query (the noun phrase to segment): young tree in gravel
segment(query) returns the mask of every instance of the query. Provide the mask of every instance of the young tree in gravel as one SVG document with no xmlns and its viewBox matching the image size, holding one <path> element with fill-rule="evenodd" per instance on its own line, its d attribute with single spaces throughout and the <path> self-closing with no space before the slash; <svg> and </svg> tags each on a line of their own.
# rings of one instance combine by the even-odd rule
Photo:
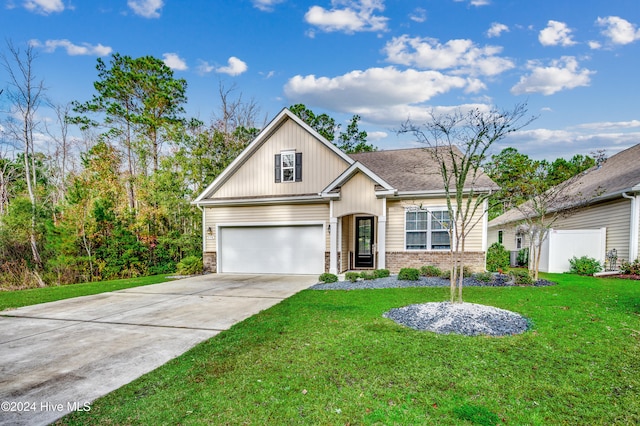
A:
<svg viewBox="0 0 640 426">
<path fill-rule="evenodd" d="M 7 125 L 9 136 L 22 150 L 24 165 L 24 177 L 31 206 L 31 220 L 29 238 L 33 262 L 36 268 L 32 271 L 40 283 L 44 285 L 36 270 L 42 266 L 42 260 L 38 246 L 37 235 L 38 202 L 37 193 L 37 180 L 35 141 L 35 135 L 38 126 L 37 113 L 43 99 L 43 94 L 45 90 L 43 82 L 35 77 L 34 62 L 37 56 L 30 45 L 23 52 L 9 41 L 8 44 L 9 57 L 2 55 L 2 61 L 9 77 L 9 89 L 7 95 L 11 105 L 12 118 L 8 121 Z"/>
<path fill-rule="evenodd" d="M 450 302 L 462 303 L 463 274 L 465 262 L 465 239 L 486 213 L 486 201 L 494 188 L 481 183 L 481 179 L 486 179 L 481 167 L 487 157 L 489 149 L 497 141 L 529 124 L 533 118 L 522 121 L 527 111 L 525 104 L 518 104 L 510 111 L 501 111 L 495 108 L 485 111 L 475 108 L 465 112 L 460 109 L 450 114 L 438 115 L 431 113 L 429 121 L 421 125 L 415 124 L 409 120 L 402 124 L 399 133 L 412 133 L 419 142 L 427 146 L 430 153 L 439 166 L 439 173 L 443 181 L 448 214 L 447 220 L 442 220 L 442 225 L 449 229 L 451 263 L 450 288 Z"/>
<path fill-rule="evenodd" d="M 549 169 L 542 166 L 520 179 L 521 192 L 527 194 L 529 198 L 526 202 L 514 206 L 523 218 L 523 228 L 527 234 L 529 245 L 529 270 L 534 280 L 538 280 L 542 247 L 550 231 L 559 220 L 571 216 L 588 202 L 590 198 L 599 195 L 598 193 L 590 194 L 582 194 L 578 183 L 580 175 L 575 176 L 549 188 Z"/>
</svg>

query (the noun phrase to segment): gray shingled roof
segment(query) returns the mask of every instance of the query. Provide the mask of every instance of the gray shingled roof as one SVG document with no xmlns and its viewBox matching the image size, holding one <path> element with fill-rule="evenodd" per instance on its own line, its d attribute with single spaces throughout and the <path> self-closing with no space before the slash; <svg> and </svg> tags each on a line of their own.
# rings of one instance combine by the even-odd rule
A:
<svg viewBox="0 0 640 426">
<path fill-rule="evenodd" d="M 587 170 L 583 174 L 576 177 L 574 182 L 567 189 L 567 194 L 576 196 L 583 199 L 591 199 L 595 202 L 619 196 L 624 192 L 635 192 L 640 191 L 640 143 L 616 154 L 609 158 L 599 167 L 595 166 Z M 495 226 L 523 219 L 521 214 L 517 209 L 512 209 L 489 222 L 489 226 Z"/>
<path fill-rule="evenodd" d="M 353 159 L 361 163 L 383 179 L 400 192 L 415 191 L 434 191 L 443 190 L 443 182 L 438 165 L 429 151 L 432 148 L 416 148 L 414 149 L 407 149 L 389 150 L 350 154 Z M 474 189 L 488 189 L 497 190 L 498 186 L 487 176 L 483 174 L 478 177 Z"/>
</svg>

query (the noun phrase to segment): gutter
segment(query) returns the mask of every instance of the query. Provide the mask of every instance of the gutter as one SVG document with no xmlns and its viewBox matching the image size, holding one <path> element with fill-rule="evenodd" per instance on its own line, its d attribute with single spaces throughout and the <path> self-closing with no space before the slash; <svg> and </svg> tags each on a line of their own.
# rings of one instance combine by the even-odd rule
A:
<svg viewBox="0 0 640 426">
<path fill-rule="evenodd" d="M 629 251 L 629 262 L 632 262 L 636 259 L 638 259 L 638 249 L 640 229 L 640 195 L 630 195 L 625 192 L 621 194 L 625 198 L 631 200 L 630 234 Z"/>
</svg>

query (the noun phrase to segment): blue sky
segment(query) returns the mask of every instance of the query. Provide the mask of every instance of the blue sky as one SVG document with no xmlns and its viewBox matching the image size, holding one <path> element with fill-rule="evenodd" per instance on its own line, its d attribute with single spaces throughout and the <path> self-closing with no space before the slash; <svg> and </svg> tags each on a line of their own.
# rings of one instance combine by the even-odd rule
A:
<svg viewBox="0 0 640 426">
<path fill-rule="evenodd" d="M 443 112 L 470 107 L 511 109 L 516 103 L 527 102 L 530 114 L 540 116 L 532 124 L 494 148 L 513 146 L 535 158 L 554 158 L 606 148 L 609 155 L 640 142 L 640 7 L 637 0 L 534 0 L 321 0 L 305 1 L 283 0 L 0 0 L 0 26 L 3 37 L 18 46 L 32 45 L 37 52 L 36 73 L 48 88 L 48 96 L 57 104 L 91 99 L 97 56 L 107 60 L 112 53 L 135 56 L 151 55 L 165 60 L 178 77 L 188 80 L 188 114 L 208 122 L 219 106 L 218 90 L 220 83 L 259 105 L 262 117 L 273 118 L 283 107 L 302 102 L 317 113 L 326 112 L 345 126 L 353 113 L 362 116 L 360 127 L 369 133 L 369 141 L 383 150 L 417 146 L 410 136 L 398 137 L 394 131 L 408 117 L 419 124 L 430 111 Z M 6 86 L 6 72 L 0 69 L 0 85 Z M 44 121 L 48 112 L 43 108 L 40 113 Z"/>
</svg>

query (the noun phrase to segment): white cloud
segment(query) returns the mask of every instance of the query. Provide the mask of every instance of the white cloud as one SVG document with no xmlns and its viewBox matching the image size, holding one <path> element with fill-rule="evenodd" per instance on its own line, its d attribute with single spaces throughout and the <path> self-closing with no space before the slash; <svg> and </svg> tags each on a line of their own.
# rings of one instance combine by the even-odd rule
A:
<svg viewBox="0 0 640 426">
<path fill-rule="evenodd" d="M 24 7 L 28 10 L 37 13 L 47 15 L 51 13 L 57 12 L 61 12 L 66 8 L 61 0 L 26 0 L 24 3 Z"/>
<path fill-rule="evenodd" d="M 215 67 L 207 62 L 208 61 L 199 60 L 199 65 L 198 63 L 197 70 L 198 74 L 202 75 L 207 74 L 215 70 Z"/>
<path fill-rule="evenodd" d="M 174 70 L 184 71 L 188 69 L 186 62 L 175 53 L 163 53 L 163 61 L 166 66 Z"/>
<path fill-rule="evenodd" d="M 507 25 L 500 23 L 494 22 L 489 29 L 486 34 L 488 38 L 498 37 L 504 32 L 509 32 L 509 28 Z"/>
<path fill-rule="evenodd" d="M 383 0 L 331 0 L 332 7 L 329 11 L 320 6 L 312 6 L 305 15 L 305 21 L 325 32 L 343 32 L 349 34 L 366 31 L 386 31 L 388 18 L 383 16 L 374 15 L 375 11 L 384 11 L 384 4 Z"/>
<path fill-rule="evenodd" d="M 631 121 L 609 122 L 605 122 L 585 123 L 574 127 L 580 129 L 584 129 L 600 131 L 608 130 L 613 129 L 619 130 L 621 129 L 640 128 L 640 120 L 629 120 Z"/>
<path fill-rule="evenodd" d="M 367 141 L 369 142 L 373 142 L 379 140 L 385 139 L 389 136 L 387 132 L 381 131 L 370 131 L 372 132 L 367 132 Z"/>
<path fill-rule="evenodd" d="M 490 0 L 471 0 L 470 3 L 473 6 L 479 7 L 481 6 L 485 6 L 491 4 Z"/>
<path fill-rule="evenodd" d="M 558 157 L 569 158 L 576 154 L 588 155 L 592 152 L 599 149 L 605 149 L 608 157 L 622 150 L 635 145 L 640 137 L 640 132 L 626 132 L 622 130 L 606 132 L 595 132 L 588 128 L 589 124 L 577 126 L 588 130 L 584 132 L 574 128 L 560 129 L 546 129 L 542 128 L 522 130 L 513 133 L 497 143 L 493 150 L 498 153 L 502 148 L 517 146 L 519 152 L 526 154 L 535 159 L 542 159 L 553 160 Z"/>
<path fill-rule="evenodd" d="M 127 5 L 132 9 L 134 13 L 140 16 L 147 18 L 160 18 L 160 10 L 164 5 L 164 0 L 128 0 Z"/>
<path fill-rule="evenodd" d="M 566 23 L 552 20 L 549 20 L 546 28 L 540 31 L 538 38 L 541 44 L 545 46 L 554 46 L 558 45 L 565 46 L 570 46 L 576 44 L 571 35 L 571 30 L 567 27 Z"/>
<path fill-rule="evenodd" d="M 331 78 L 312 75 L 303 76 L 298 75 L 290 79 L 284 87 L 284 92 L 288 99 L 337 111 L 362 114 L 371 114 L 376 111 L 382 114 L 389 112 L 391 108 L 405 108 L 410 104 L 421 104 L 440 94 L 456 89 L 464 89 L 468 84 L 466 79 L 454 76 L 448 76 L 436 71 L 399 70 L 394 67 L 390 66 L 383 68 L 371 68 L 364 71 L 356 70 L 343 75 Z"/>
<path fill-rule="evenodd" d="M 67 54 L 72 56 L 85 55 L 104 56 L 108 55 L 112 52 L 112 48 L 101 44 L 96 45 L 92 45 L 88 43 L 83 43 L 80 45 L 75 44 L 66 39 L 54 40 L 48 40 L 43 43 L 36 39 L 30 40 L 29 44 L 34 47 L 41 48 L 48 53 L 54 52 L 58 47 L 66 50 Z"/>
<path fill-rule="evenodd" d="M 593 50 L 596 50 L 601 48 L 603 46 L 597 41 L 589 41 L 588 44 L 589 48 Z"/>
<path fill-rule="evenodd" d="M 493 76 L 515 67 L 511 60 L 496 56 L 502 51 L 502 47 L 494 46 L 477 47 L 471 40 L 463 39 L 451 40 L 444 44 L 435 39 L 418 37 L 412 38 L 405 35 L 399 37 L 395 37 L 387 43 L 383 49 L 387 56 L 386 61 L 392 63 L 410 66 L 415 66 L 425 69 L 434 69 L 438 70 L 451 69 L 454 74 L 461 74 Z"/>
<path fill-rule="evenodd" d="M 215 72 L 226 74 L 233 76 L 239 75 L 247 71 L 248 67 L 246 63 L 236 57 L 231 56 L 228 60 L 228 65 L 223 67 L 218 67 Z"/>
<path fill-rule="evenodd" d="M 410 19 L 415 22 L 421 23 L 425 22 L 427 18 L 427 14 L 425 9 L 418 7 L 409 15 L 409 19 Z"/>
<path fill-rule="evenodd" d="M 517 95 L 535 93 L 541 93 L 544 95 L 550 95 L 562 90 L 572 89 L 581 86 L 588 86 L 590 83 L 590 77 L 594 72 L 587 69 L 580 69 L 577 61 L 575 57 L 567 56 L 557 60 L 553 60 L 549 66 L 541 66 L 538 62 L 530 61 L 527 66 L 531 73 L 521 77 L 518 83 L 511 88 L 511 93 Z"/>
<path fill-rule="evenodd" d="M 628 44 L 640 39 L 640 29 L 637 29 L 635 25 L 624 19 L 616 16 L 610 16 L 602 18 L 598 17 L 596 21 L 596 25 L 606 28 L 601 32 L 614 44 L 618 44 L 623 45 Z"/>
<path fill-rule="evenodd" d="M 269 12 L 273 11 L 274 10 L 274 6 L 278 4 L 282 3 L 286 0 L 252 0 L 254 7 L 262 11 Z"/>
</svg>

